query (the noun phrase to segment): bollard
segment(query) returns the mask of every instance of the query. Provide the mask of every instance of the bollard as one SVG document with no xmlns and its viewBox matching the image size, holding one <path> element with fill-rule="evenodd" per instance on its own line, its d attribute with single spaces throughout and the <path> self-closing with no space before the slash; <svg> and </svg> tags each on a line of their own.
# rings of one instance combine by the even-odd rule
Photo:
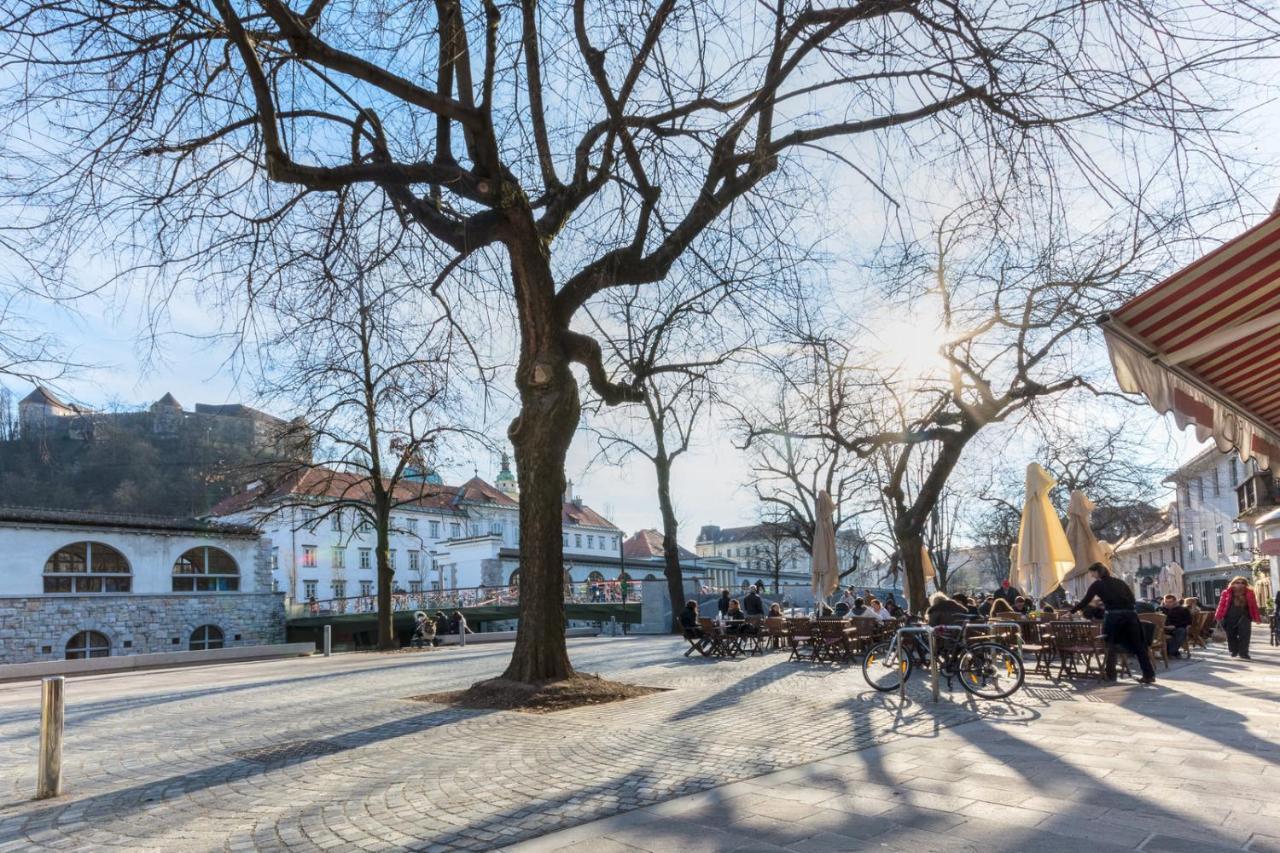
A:
<svg viewBox="0 0 1280 853">
<path fill-rule="evenodd" d="M 327 657 L 331 656 L 332 648 L 332 625 L 325 624 L 323 631 L 323 655 Z"/>
<path fill-rule="evenodd" d="M 56 797 L 61 793 L 62 742 L 64 725 L 64 676 L 53 676 L 42 678 L 38 781 L 36 799 Z"/>
<path fill-rule="evenodd" d="M 466 641 L 466 629 L 465 624 L 460 624 L 458 633 L 459 639 L 459 646 L 465 649 Z"/>
<path fill-rule="evenodd" d="M 618 636 L 618 624 L 615 616 L 611 616 L 610 621 L 610 625 L 609 636 L 615 637 Z"/>
</svg>

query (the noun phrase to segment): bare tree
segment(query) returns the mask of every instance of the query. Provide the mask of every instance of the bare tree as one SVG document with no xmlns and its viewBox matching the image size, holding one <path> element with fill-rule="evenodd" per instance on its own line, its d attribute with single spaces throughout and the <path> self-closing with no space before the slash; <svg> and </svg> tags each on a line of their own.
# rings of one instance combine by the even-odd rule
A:
<svg viewBox="0 0 1280 853">
<path fill-rule="evenodd" d="M 392 601 L 394 574 L 390 544 L 394 529 L 393 512 L 401 507 L 439 504 L 442 490 L 411 476 L 429 462 L 440 465 L 450 439 L 473 437 L 461 418 L 459 367 L 448 318 L 430 312 L 398 254 L 382 254 L 382 241 L 374 237 L 372 251 L 362 245 L 361 234 L 348 221 L 334 227 L 336 250 L 317 260 L 316 278 L 305 286 L 277 291 L 269 307 L 270 325 L 258 347 L 262 375 L 260 395 L 269 400 L 293 400 L 300 414 L 292 423 L 286 440 L 313 444 L 313 460 L 304 464 L 275 466 L 259 495 L 272 499 L 270 513 L 306 507 L 317 525 L 332 516 L 354 522 L 343 528 L 351 537 L 371 531 L 375 539 L 378 648 L 396 649 Z"/>
<path fill-rule="evenodd" d="M 814 157 L 830 155 L 878 183 L 866 152 L 954 161 L 954 170 L 1005 176 L 1070 165 L 1110 198 L 1133 202 L 1101 140 L 1121 153 L 1163 128 L 1178 152 L 1212 142 L 1217 81 L 1236 58 L 1267 53 L 1275 21 L 1249 4 L 1204 0 L 1174 21 L 1141 0 L 1107 4 L 1105 16 L 1085 2 L 1051 8 L 1002 3 L 975 16 L 963 5 L 861 0 L 830 6 L 613 2 L 544 8 L 526 0 L 506 15 L 500 4 L 313 2 L 299 9 L 278 0 L 16 0 L 0 17 L 6 133 L 19 134 L 24 167 L 5 179 L 3 197 L 49 213 L 31 242 L 49 253 L 68 252 L 82 234 L 102 234 L 127 271 L 167 295 L 176 281 L 251 292 L 267 279 L 287 279 L 292 262 L 323 247 L 292 242 L 294 224 L 322 214 L 353 186 L 398 213 L 406 235 L 449 255 L 418 283 L 443 296 L 455 274 L 473 277 L 452 295 L 467 302 L 512 299 L 518 324 L 517 388 L 521 411 L 510 427 L 521 484 L 521 614 L 508 678 L 532 682 L 572 675 L 563 633 L 561 514 L 564 459 L 581 415 L 575 364 L 606 403 L 641 402 L 644 375 L 610 381 L 597 339 L 573 326 L 583 307 L 612 287 L 650 286 L 673 273 L 713 233 L 752 253 L 777 240 L 797 203 L 821 185 L 805 183 Z M 507 270 L 504 287 L 478 275 L 484 269 Z"/>
<path fill-rule="evenodd" d="M 833 520 L 837 533 L 873 509 L 866 464 L 843 445 L 833 433 L 815 432 L 810 425 L 825 413 L 840 412 L 849 404 L 847 385 L 841 377 L 845 368 L 829 341 L 813 341 L 781 354 L 759 354 L 757 368 L 747 379 L 757 386 L 766 382 L 775 395 L 772 404 L 760 404 L 738 410 L 737 424 L 741 439 L 740 448 L 750 453 L 752 486 L 759 501 L 768 508 L 771 519 L 789 530 L 805 553 L 811 555 L 817 520 L 817 495 L 824 490 L 831 496 L 834 508 Z"/>
</svg>

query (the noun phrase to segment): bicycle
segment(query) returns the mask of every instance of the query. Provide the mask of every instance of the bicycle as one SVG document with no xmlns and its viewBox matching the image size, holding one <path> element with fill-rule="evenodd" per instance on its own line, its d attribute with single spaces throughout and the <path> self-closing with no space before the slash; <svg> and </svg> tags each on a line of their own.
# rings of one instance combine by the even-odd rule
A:
<svg viewBox="0 0 1280 853">
<path fill-rule="evenodd" d="M 946 675 L 949 689 L 953 678 L 958 678 L 963 688 L 970 694 L 988 699 L 1002 699 L 1012 694 L 1024 684 L 1025 673 L 1021 657 L 1007 646 L 981 635 L 971 638 L 964 636 L 965 625 L 934 627 L 940 674 Z M 927 668 L 929 664 L 929 644 L 917 634 L 905 635 L 896 632 L 893 637 L 872 647 L 865 655 L 862 665 L 863 675 L 869 685 L 882 693 L 897 690 L 911 675 L 917 665 Z"/>
</svg>

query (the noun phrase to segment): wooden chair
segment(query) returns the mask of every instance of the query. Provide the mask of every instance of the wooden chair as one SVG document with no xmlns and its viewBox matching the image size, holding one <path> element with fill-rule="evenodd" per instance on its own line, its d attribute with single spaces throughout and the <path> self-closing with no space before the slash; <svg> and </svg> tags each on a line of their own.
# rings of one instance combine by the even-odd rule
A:
<svg viewBox="0 0 1280 853">
<path fill-rule="evenodd" d="M 1102 675 L 1102 660 L 1103 648 L 1098 624 L 1091 622 L 1060 621 L 1050 623 L 1052 649 L 1059 662 L 1058 678 L 1069 677 L 1096 677 Z M 1084 665 L 1083 671 L 1079 668 L 1082 661 Z"/>
<path fill-rule="evenodd" d="M 684 639 L 689 643 L 689 647 L 684 654 L 686 658 L 696 651 L 703 656 L 708 656 L 711 643 L 704 630 L 700 629 L 685 629 L 684 634 Z"/>
<path fill-rule="evenodd" d="M 788 622 L 786 617 L 767 617 L 764 622 L 763 634 L 768 640 L 772 649 L 779 649 L 789 636 Z"/>
<path fill-rule="evenodd" d="M 1213 616 L 1212 612 L 1205 610 L 1194 612 L 1191 629 L 1188 633 L 1188 642 L 1201 649 L 1206 649 L 1209 636 L 1209 626 Z"/>
<path fill-rule="evenodd" d="M 813 648 L 811 643 L 813 630 L 811 620 L 806 617 L 794 617 L 789 620 L 787 640 L 791 651 L 789 660 L 803 660 L 807 658 L 812 659 Z"/>
<path fill-rule="evenodd" d="M 1152 641 L 1149 647 L 1149 653 L 1153 658 L 1158 657 L 1162 659 L 1166 670 L 1170 667 L 1167 649 L 1167 638 L 1165 634 L 1165 626 L 1167 618 L 1164 613 L 1142 613 L 1137 615 L 1140 621 L 1153 625 L 1154 631 Z"/>
<path fill-rule="evenodd" d="M 849 622 L 850 631 L 847 636 L 847 642 L 853 655 L 861 655 L 876 642 L 878 635 L 879 620 L 869 617 L 850 617 Z"/>
<path fill-rule="evenodd" d="M 723 657 L 735 657 L 739 652 L 737 644 L 722 629 L 714 620 L 701 616 L 698 621 L 701 629 L 709 641 L 707 653 L 712 656 Z"/>
<path fill-rule="evenodd" d="M 842 619 L 820 619 L 815 623 L 813 637 L 813 656 L 815 661 L 844 662 L 852 658 L 852 649 L 848 641 L 849 625 Z"/>
</svg>

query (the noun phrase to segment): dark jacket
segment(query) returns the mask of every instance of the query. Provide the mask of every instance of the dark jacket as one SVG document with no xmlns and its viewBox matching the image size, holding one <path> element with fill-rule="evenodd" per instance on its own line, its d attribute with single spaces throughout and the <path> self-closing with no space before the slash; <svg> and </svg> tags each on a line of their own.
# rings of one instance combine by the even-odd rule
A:
<svg viewBox="0 0 1280 853">
<path fill-rule="evenodd" d="M 941 625 L 953 625 L 965 623 L 969 614 L 967 608 L 955 601 L 949 599 L 929 606 L 926 612 L 927 621 L 929 626 L 934 627 Z"/>
<path fill-rule="evenodd" d="M 1186 607 L 1179 604 L 1171 607 L 1163 607 L 1159 610 L 1166 615 L 1166 626 L 1170 628 L 1189 628 L 1193 622 L 1190 610 Z"/>
<path fill-rule="evenodd" d="M 683 629 L 690 630 L 698 628 L 698 615 L 696 611 L 686 607 L 681 612 L 679 616 L 680 623 Z"/>
<path fill-rule="evenodd" d="M 717 603 L 718 612 L 723 615 L 728 613 L 730 598 L 727 594 L 723 594 Z"/>
<path fill-rule="evenodd" d="M 1011 585 L 1006 588 L 1002 587 L 993 593 L 993 597 L 1005 600 L 1008 604 L 1012 605 L 1017 597 L 1022 594 L 1016 588 Z"/>
<path fill-rule="evenodd" d="M 746 615 L 751 616 L 761 616 L 765 615 L 763 600 L 754 587 L 747 593 L 742 602 L 742 608 Z"/>
</svg>

